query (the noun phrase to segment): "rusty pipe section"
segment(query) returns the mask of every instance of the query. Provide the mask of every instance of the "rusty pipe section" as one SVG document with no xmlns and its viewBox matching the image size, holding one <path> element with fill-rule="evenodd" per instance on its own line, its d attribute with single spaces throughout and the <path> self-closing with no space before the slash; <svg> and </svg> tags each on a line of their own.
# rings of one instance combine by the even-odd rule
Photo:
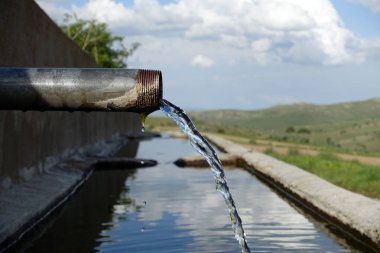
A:
<svg viewBox="0 0 380 253">
<path fill-rule="evenodd" d="M 0 68 L 0 110 L 30 110 L 49 111 L 53 110 L 66 111 L 113 111 L 150 112 L 159 109 L 159 101 L 162 97 L 162 76 L 160 71 L 150 70 L 128 69 L 84 68 L 83 69 L 73 68 Z"/>
</svg>

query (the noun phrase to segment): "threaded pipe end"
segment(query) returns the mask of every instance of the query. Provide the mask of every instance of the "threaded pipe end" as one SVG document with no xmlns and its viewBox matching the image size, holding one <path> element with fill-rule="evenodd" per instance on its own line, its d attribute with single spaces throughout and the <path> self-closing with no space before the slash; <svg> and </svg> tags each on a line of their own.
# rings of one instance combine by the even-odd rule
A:
<svg viewBox="0 0 380 253">
<path fill-rule="evenodd" d="M 159 102 L 162 97 L 162 76 L 161 71 L 155 70 L 139 70 L 137 75 L 136 82 L 136 86 L 138 94 L 137 103 L 137 108 L 140 110 L 148 113 L 159 109 Z"/>
</svg>

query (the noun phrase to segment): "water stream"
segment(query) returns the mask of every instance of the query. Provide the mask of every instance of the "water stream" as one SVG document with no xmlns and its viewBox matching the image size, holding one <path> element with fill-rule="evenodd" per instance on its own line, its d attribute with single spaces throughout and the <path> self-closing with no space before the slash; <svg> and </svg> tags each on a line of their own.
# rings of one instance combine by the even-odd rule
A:
<svg viewBox="0 0 380 253">
<path fill-rule="evenodd" d="M 205 138 L 198 132 L 191 120 L 182 109 L 163 99 L 160 99 L 160 108 L 167 116 L 173 120 L 188 137 L 193 148 L 205 158 L 211 167 L 214 176 L 216 187 L 223 197 L 228 208 L 233 230 L 236 238 L 241 248 L 241 251 L 245 253 L 250 252 L 242 224 L 241 218 L 240 218 L 225 178 L 223 167 L 215 151 Z"/>
</svg>

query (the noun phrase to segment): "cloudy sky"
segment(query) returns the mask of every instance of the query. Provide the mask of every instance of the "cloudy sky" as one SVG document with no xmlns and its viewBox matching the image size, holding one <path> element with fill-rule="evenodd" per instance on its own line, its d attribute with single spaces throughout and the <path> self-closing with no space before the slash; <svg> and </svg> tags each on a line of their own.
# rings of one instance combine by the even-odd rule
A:
<svg viewBox="0 0 380 253">
<path fill-rule="evenodd" d="M 127 62 L 129 68 L 145 68 L 162 70 L 164 82 L 164 97 L 182 107 L 189 110 L 226 108 L 245 109 L 255 109 L 268 107 L 273 105 L 302 102 L 324 104 L 380 97 L 380 0 L 172 0 L 37 0 L 38 4 L 57 22 L 61 21 L 64 13 L 75 13 L 82 18 L 94 18 L 107 23 L 115 34 L 125 36 L 125 43 L 139 42 L 143 44 Z"/>
</svg>

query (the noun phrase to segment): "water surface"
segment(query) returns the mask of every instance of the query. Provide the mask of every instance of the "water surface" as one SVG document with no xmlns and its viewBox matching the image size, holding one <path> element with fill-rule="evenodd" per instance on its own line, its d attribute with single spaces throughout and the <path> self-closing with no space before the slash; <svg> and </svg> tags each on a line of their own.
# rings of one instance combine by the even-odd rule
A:
<svg viewBox="0 0 380 253">
<path fill-rule="evenodd" d="M 195 154 L 186 140 L 180 140 L 165 138 L 158 138 L 151 141 L 141 142 L 137 157 L 155 159 L 160 162 L 156 167 L 127 171 L 101 171 L 94 174 L 80 191 L 44 232 L 20 246 L 21 251 L 30 252 L 180 252 L 239 252 L 232 230 L 224 201 L 215 190 L 215 185 L 210 182 L 211 171 L 209 169 L 177 168 L 173 163 L 177 158 Z M 248 242 L 251 246 L 252 252 L 349 252 L 349 250 L 336 241 L 317 223 L 313 223 L 251 175 L 239 169 L 227 169 L 225 173 L 245 227 Z"/>
</svg>

